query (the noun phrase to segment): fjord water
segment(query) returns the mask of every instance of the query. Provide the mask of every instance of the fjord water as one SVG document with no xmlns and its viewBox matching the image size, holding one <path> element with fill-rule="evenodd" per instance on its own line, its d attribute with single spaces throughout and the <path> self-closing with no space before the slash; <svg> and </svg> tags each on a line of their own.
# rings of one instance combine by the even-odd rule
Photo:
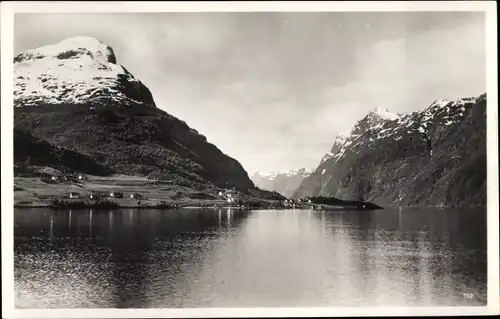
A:
<svg viewBox="0 0 500 319">
<path fill-rule="evenodd" d="M 292 210 L 264 210 L 260 211 L 192 209 L 172 210 L 145 210 L 123 209 L 114 211 L 23 209 L 15 210 L 15 246 L 14 253 L 16 308 L 168 308 L 181 307 L 390 306 L 477 306 L 486 304 L 486 214 L 485 210 L 423 209 L 396 208 L 368 212 Z"/>
</svg>

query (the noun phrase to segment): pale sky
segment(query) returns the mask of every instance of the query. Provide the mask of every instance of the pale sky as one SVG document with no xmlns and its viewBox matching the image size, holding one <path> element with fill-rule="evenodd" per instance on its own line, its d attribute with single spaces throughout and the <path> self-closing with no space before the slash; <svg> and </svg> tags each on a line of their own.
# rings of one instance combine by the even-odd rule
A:
<svg viewBox="0 0 500 319">
<path fill-rule="evenodd" d="M 114 50 L 118 61 L 150 89 L 158 107 L 185 121 L 225 153 L 239 161 L 250 175 L 255 171 L 285 171 L 303 167 L 315 168 L 324 154 L 329 151 L 338 132 L 349 131 L 356 122 L 376 107 L 384 107 L 393 112 L 406 112 L 426 108 L 433 100 L 445 98 L 452 99 L 482 94 L 486 91 L 485 30 L 484 13 L 448 12 L 362 12 L 258 13 L 158 13 L 63 15 L 17 14 L 15 20 L 15 53 L 57 42 L 71 36 L 92 36 L 111 46 Z"/>
</svg>

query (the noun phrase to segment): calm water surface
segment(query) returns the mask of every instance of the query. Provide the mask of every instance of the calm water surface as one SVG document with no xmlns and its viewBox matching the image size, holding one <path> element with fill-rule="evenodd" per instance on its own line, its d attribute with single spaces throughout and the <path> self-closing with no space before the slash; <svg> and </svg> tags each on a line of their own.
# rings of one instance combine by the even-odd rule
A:
<svg viewBox="0 0 500 319">
<path fill-rule="evenodd" d="M 21 308 L 83 308 L 249 307 L 314 306 L 463 306 L 486 305 L 486 211 L 466 211 L 431 209 L 396 209 L 367 212 L 328 212 L 304 210 L 266 211 L 211 210 L 189 209 L 168 211 L 123 209 L 115 211 L 20 209 L 15 211 L 15 275 L 16 307 Z"/>
</svg>

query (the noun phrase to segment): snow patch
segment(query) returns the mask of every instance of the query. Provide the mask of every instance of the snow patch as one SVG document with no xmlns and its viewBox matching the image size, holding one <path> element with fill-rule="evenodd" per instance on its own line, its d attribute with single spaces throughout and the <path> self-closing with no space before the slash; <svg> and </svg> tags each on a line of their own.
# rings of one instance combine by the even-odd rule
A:
<svg viewBox="0 0 500 319">
<path fill-rule="evenodd" d="M 262 177 L 269 179 L 273 179 L 279 174 L 276 172 L 262 172 L 258 171 L 257 174 L 258 174 Z"/>
<path fill-rule="evenodd" d="M 442 100 L 437 100 L 433 102 L 430 106 L 431 107 L 443 107 L 447 105 L 450 101 L 446 99 L 440 99 Z"/>
<path fill-rule="evenodd" d="M 300 168 L 302 169 L 290 170 L 292 171 L 278 172 L 266 172 L 258 171 L 255 173 L 263 178 L 270 180 L 274 180 L 275 179 L 280 175 L 282 175 L 290 177 L 300 175 L 306 177 L 313 173 L 315 169 L 305 168 Z"/>
<path fill-rule="evenodd" d="M 93 100 L 107 99 L 122 103 L 131 102 L 138 104 L 146 103 L 154 106 L 153 100 L 143 101 L 144 97 L 139 94 L 134 97 L 127 95 L 124 84 L 137 89 L 144 87 L 142 83 L 136 79 L 121 66 L 116 64 L 116 59 L 112 49 L 95 38 L 87 37 L 76 37 L 67 39 L 55 44 L 45 46 L 18 54 L 14 60 L 14 89 L 15 107 L 42 103 L 49 104 L 61 104 L 66 103 L 71 104 L 88 103 Z"/>
<path fill-rule="evenodd" d="M 46 58 L 56 58 L 61 61 L 78 58 L 81 56 L 86 55 L 99 62 L 116 64 L 116 58 L 112 49 L 111 48 L 95 38 L 84 36 L 77 36 L 75 37 L 67 38 L 57 43 L 40 47 L 36 49 L 26 51 L 18 55 L 16 58 L 19 62 L 24 62 Z"/>
<path fill-rule="evenodd" d="M 389 112 L 386 108 L 378 107 L 376 108 L 375 109 L 374 114 L 375 114 L 384 119 L 390 120 L 394 120 L 399 119 L 399 115 Z"/>
</svg>

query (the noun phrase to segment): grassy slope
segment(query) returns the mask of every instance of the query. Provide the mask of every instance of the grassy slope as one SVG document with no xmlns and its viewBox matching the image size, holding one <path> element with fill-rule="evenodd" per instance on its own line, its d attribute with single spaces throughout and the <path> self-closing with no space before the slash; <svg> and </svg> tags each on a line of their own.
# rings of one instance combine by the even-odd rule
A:
<svg viewBox="0 0 500 319">
<path fill-rule="evenodd" d="M 53 181 L 47 178 L 33 177 L 15 177 L 14 182 L 14 204 L 19 207 L 50 206 L 54 199 L 63 199 L 67 202 L 79 202 L 83 199 L 68 199 L 69 192 L 75 192 L 83 196 L 89 195 L 95 192 L 123 192 L 126 198 L 109 200 L 125 207 L 141 207 L 154 206 L 162 202 L 184 206 L 208 206 L 216 205 L 220 206 L 227 205 L 226 201 L 217 198 L 218 189 L 202 192 L 165 182 L 154 181 L 144 177 L 121 175 L 115 175 L 107 177 L 89 175 L 86 181 L 73 182 Z M 247 203 L 259 204 L 263 206 L 276 204 L 277 200 L 262 198 L 261 193 L 257 192 L 254 196 L 246 194 L 240 194 L 241 198 Z M 138 200 L 127 198 L 131 193 L 138 193 L 144 196 L 139 205 Z"/>
</svg>

